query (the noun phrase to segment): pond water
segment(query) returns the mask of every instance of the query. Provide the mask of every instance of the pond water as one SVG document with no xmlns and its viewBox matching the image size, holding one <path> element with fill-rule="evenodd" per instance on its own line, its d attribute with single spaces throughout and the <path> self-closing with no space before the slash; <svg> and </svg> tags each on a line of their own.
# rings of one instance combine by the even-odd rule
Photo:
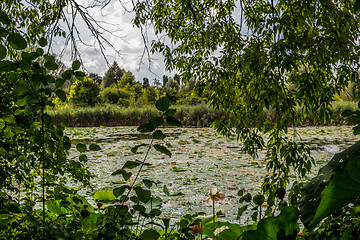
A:
<svg viewBox="0 0 360 240">
<path fill-rule="evenodd" d="M 259 157 L 254 159 L 240 151 L 241 143 L 237 141 L 235 136 L 226 138 L 216 133 L 215 129 L 207 128 L 166 128 L 162 131 L 168 136 L 163 143 L 173 153 L 171 158 L 152 149 L 146 161 L 151 166 L 145 166 L 140 175 L 140 179 L 149 179 L 159 183 L 152 188 L 152 192 L 163 199 L 163 215 L 175 219 L 187 213 L 204 212 L 209 215 L 212 211 L 210 205 L 204 203 L 208 196 L 209 186 L 215 186 L 226 194 L 226 200 L 216 203 L 216 211 L 222 210 L 225 214 L 226 221 L 236 221 L 237 209 L 243 205 L 238 203 L 237 191 L 241 188 L 255 194 L 260 190 L 263 177 L 266 173 L 264 159 L 264 151 L 259 153 Z M 121 168 L 126 161 L 143 160 L 145 154 L 133 154 L 130 149 L 137 144 L 149 144 L 151 140 L 148 134 L 138 134 L 135 127 L 101 127 L 97 128 L 67 128 L 66 132 L 74 142 L 95 143 L 102 147 L 101 151 L 87 153 L 89 160 L 87 164 L 89 170 L 96 176 L 92 181 L 95 191 L 82 191 L 90 199 L 96 190 L 114 188 L 124 183 L 121 175 L 111 177 L 111 173 Z M 319 168 L 326 164 L 334 154 L 343 150 L 358 141 L 359 137 L 353 135 L 351 127 L 347 126 L 340 127 L 309 127 L 296 129 L 302 141 L 310 143 L 311 153 L 317 165 L 313 170 L 312 175 L 316 174 Z M 75 160 L 80 154 L 72 149 L 70 155 Z M 163 185 L 167 186 L 171 196 L 166 196 L 163 190 Z M 146 148 L 140 148 L 139 151 L 146 151 Z"/>
</svg>

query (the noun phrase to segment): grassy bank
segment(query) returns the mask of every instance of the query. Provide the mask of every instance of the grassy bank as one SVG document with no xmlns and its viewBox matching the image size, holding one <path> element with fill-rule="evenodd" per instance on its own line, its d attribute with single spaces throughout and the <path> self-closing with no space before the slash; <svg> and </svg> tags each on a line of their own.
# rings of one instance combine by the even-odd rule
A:
<svg viewBox="0 0 360 240">
<path fill-rule="evenodd" d="M 91 126 L 137 126 L 145 122 L 150 118 L 158 115 L 158 112 L 154 106 L 134 107 L 130 107 L 126 108 L 114 105 L 108 105 L 92 107 L 75 107 L 67 105 L 55 110 L 49 110 L 48 112 L 52 117 L 55 124 L 59 124 L 61 120 L 66 118 L 70 120 L 72 126 L 86 127 Z M 209 127 L 213 121 L 217 119 L 224 113 L 215 111 L 207 104 L 204 103 L 196 105 L 184 105 L 174 106 L 177 110 L 176 117 L 182 122 L 184 126 L 191 127 Z M 326 125 L 334 125 L 351 124 L 348 119 L 344 119 L 341 114 L 345 109 L 353 110 L 357 109 L 357 103 L 351 102 L 335 102 L 333 105 L 333 118 Z M 304 123 L 307 125 L 318 125 L 318 123 L 314 123 L 314 116 L 309 116 Z M 268 114 L 271 115 L 270 111 Z"/>
<path fill-rule="evenodd" d="M 154 106 L 132 107 L 125 108 L 114 105 L 104 105 L 106 106 L 86 107 L 78 107 L 66 106 L 56 110 L 49 110 L 48 112 L 52 117 L 55 124 L 59 124 L 61 120 L 67 118 L 71 122 L 70 126 L 77 126 L 81 127 L 94 126 L 137 126 L 149 120 L 150 117 L 158 116 L 159 112 Z M 188 105 L 174 106 L 177 110 L 176 117 L 181 120 L 184 126 L 201 127 L 208 127 L 216 119 L 220 117 L 221 113 L 215 111 L 207 104 L 204 103 L 196 105 Z"/>
</svg>

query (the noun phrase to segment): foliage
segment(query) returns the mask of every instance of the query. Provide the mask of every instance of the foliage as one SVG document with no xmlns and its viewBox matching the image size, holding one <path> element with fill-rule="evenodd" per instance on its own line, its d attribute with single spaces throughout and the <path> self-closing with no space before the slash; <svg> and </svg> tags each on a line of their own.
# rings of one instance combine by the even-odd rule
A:
<svg viewBox="0 0 360 240">
<path fill-rule="evenodd" d="M 107 71 L 104 76 L 102 81 L 101 86 L 102 88 L 106 88 L 112 85 L 113 84 L 115 84 L 120 81 L 120 80 L 126 73 L 127 72 L 123 69 L 121 69 L 116 61 L 113 62 L 113 63 Z"/>
<path fill-rule="evenodd" d="M 169 77 L 165 75 L 163 75 L 162 80 L 162 86 L 165 87 L 165 86 L 169 80 Z"/>
<path fill-rule="evenodd" d="M 360 143 L 358 143 L 338 154 L 336 154 L 330 162 L 320 170 L 318 176 L 305 186 L 303 190 L 303 197 L 300 201 L 301 218 L 303 223 L 310 229 L 312 229 L 324 218 L 348 204 L 353 202 L 360 196 L 358 188 L 359 165 L 359 153 Z"/>
<path fill-rule="evenodd" d="M 257 224 L 257 230 L 250 230 L 245 232 L 242 237 L 242 240 L 250 240 L 261 239 L 265 240 L 276 239 L 280 240 L 285 239 L 295 239 L 299 230 L 298 221 L 299 214 L 299 210 L 294 207 L 285 207 L 277 217 L 269 217 L 262 220 Z"/>
<path fill-rule="evenodd" d="M 171 79 L 169 80 L 168 80 L 164 87 L 166 89 L 172 89 L 177 91 L 175 92 L 178 92 L 180 88 L 180 86 L 177 81 L 176 81 L 172 79 Z"/>
<path fill-rule="evenodd" d="M 84 73 L 78 71 L 81 62 L 76 61 L 72 64 L 72 68 L 63 73 L 61 77 L 55 78 L 47 73 L 57 70 L 58 66 L 53 56 L 45 54 L 43 49 L 35 47 L 33 51 L 24 51 L 28 45 L 27 36 L 20 32 L 12 24 L 8 15 L 0 9 L 0 21 L 1 25 L 0 44 L 1 53 L 0 70 L 0 91 L 2 97 L 0 101 L 0 160 L 2 164 L 1 170 L 0 193 L 0 203 L 1 215 L 0 222 L 1 238 L 10 239 L 42 239 L 61 236 L 56 229 L 46 208 L 46 203 L 55 199 L 64 199 L 71 191 L 64 185 L 69 182 L 79 182 L 84 186 L 88 186 L 91 174 L 84 167 L 87 160 L 86 156 L 82 155 L 76 160 L 67 159 L 68 151 L 71 146 L 71 141 L 63 132 L 68 123 L 64 121 L 57 126 L 53 125 L 50 116 L 45 113 L 45 108 L 53 106 L 50 96 L 55 95 L 64 102 L 67 98 L 64 91 L 60 89 L 63 84 L 72 77 L 83 79 Z M 47 46 L 47 39 L 41 38 L 38 43 L 41 47 Z M 54 84 L 55 88 L 50 86 Z"/>
<path fill-rule="evenodd" d="M 134 75 L 130 73 L 127 73 L 123 75 L 119 81 L 118 84 L 119 87 L 130 87 L 134 85 L 135 83 L 135 77 Z"/>
<path fill-rule="evenodd" d="M 130 102 L 130 98 L 132 95 L 133 94 L 129 91 L 121 88 L 113 87 L 107 87 L 109 88 L 102 89 L 100 93 L 101 99 L 102 99 L 107 103 L 115 104 L 119 104 L 121 106 L 125 106 L 125 107 L 129 106 Z"/>
<path fill-rule="evenodd" d="M 318 176 L 305 186 L 303 190 L 303 197 L 300 201 L 301 218 L 304 225 L 311 230 L 315 228 L 321 220 L 337 212 L 348 221 L 352 222 L 352 221 L 357 218 L 354 213 L 349 217 L 344 208 L 350 203 L 355 204 L 355 206 L 360 195 L 358 190 L 359 162 L 359 151 L 360 143 L 356 143 L 344 151 L 338 154 L 336 154 L 330 162 L 320 170 Z M 332 219 L 341 219 L 337 216 L 328 219 L 322 224 L 323 228 L 330 228 L 332 232 L 338 223 Z M 343 114 L 345 116 L 351 116 L 352 120 L 359 123 L 359 111 L 346 110 Z M 356 228 L 349 229 L 345 228 L 336 230 L 350 235 Z M 359 124 L 353 128 L 355 135 L 359 133 L 358 129 Z M 322 234 L 318 232 L 320 236 Z"/>
<path fill-rule="evenodd" d="M 94 106 L 99 100 L 99 96 L 100 90 L 99 84 L 97 82 L 90 78 L 82 78 L 80 79 L 79 79 L 71 86 L 69 96 L 69 101 L 75 103 L 75 104 L 84 105 Z"/>
<path fill-rule="evenodd" d="M 145 77 L 143 79 L 142 85 L 144 89 L 146 89 L 150 87 L 149 79 Z"/>
<path fill-rule="evenodd" d="M 159 94 L 158 90 L 153 87 L 148 87 L 144 92 L 144 96 L 147 102 L 150 103 L 155 103 L 155 102 L 158 98 Z"/>
<path fill-rule="evenodd" d="M 304 231 L 303 234 L 306 239 L 319 240 L 342 239 L 346 239 L 353 240 L 357 239 L 360 234 L 359 215 L 359 210 L 358 212 L 359 206 L 357 201 L 354 207 L 346 206 L 338 211 L 336 211 L 324 220 L 319 226 L 316 230 L 310 231 Z"/>
<path fill-rule="evenodd" d="M 178 70 L 184 78 L 195 77 L 197 81 L 202 81 L 212 92 L 210 101 L 217 110 L 225 110 L 229 115 L 214 125 L 221 133 L 228 135 L 235 132 L 244 143 L 244 151 L 255 156 L 258 149 L 266 149 L 269 174 L 265 179 L 262 190 L 270 194 L 278 188 L 289 185 L 289 175 L 294 172 L 303 178 L 311 169 L 313 162 L 307 146 L 296 141 L 296 131 L 289 137 L 288 126 L 302 124 L 308 115 L 313 114 L 315 123 L 319 120 L 322 123 L 331 118 L 331 104 L 334 95 L 342 90 L 352 81 L 358 87 L 358 60 L 359 53 L 357 40 L 360 34 L 358 30 L 359 16 L 354 7 L 354 1 L 322 1 L 310 0 L 282 1 L 191 1 L 181 4 L 176 1 L 145 1 L 139 0 L 134 3 L 136 15 L 134 22 L 138 27 L 152 23 L 156 34 L 168 36 L 169 41 L 158 40 L 152 43 L 152 51 L 163 53 L 167 70 Z M 299 186 L 294 185 L 291 190 L 295 206 L 299 193 Z M 258 116 L 264 116 L 264 111 L 274 109 L 273 118 L 266 120 Z M 268 133 L 269 139 L 263 139 L 263 133 Z M 299 114 L 295 114 L 298 106 L 302 109 Z"/>
</svg>

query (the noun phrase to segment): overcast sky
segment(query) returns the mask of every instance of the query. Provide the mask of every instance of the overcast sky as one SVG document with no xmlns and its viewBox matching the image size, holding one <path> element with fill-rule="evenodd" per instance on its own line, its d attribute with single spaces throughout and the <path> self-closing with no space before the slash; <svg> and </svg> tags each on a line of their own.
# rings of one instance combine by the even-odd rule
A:
<svg viewBox="0 0 360 240">
<path fill-rule="evenodd" d="M 135 75 L 137 81 L 142 82 L 143 77 L 148 77 L 152 83 L 154 78 L 162 79 L 163 75 L 173 76 L 176 72 L 170 73 L 165 71 L 163 61 L 163 57 L 159 54 L 151 56 L 152 63 L 149 65 L 147 54 L 141 64 L 141 56 L 144 50 L 144 42 L 139 29 L 132 25 L 132 21 L 134 14 L 125 11 L 124 7 L 120 3 L 120 1 L 110 1 L 112 2 L 102 9 L 99 7 L 89 10 L 89 13 L 94 19 L 105 22 L 100 24 L 106 29 L 113 32 L 114 35 L 107 33 L 103 34 L 110 43 L 120 52 L 120 56 L 110 46 L 106 45 L 105 54 L 110 65 L 113 61 L 117 61 L 120 67 L 131 72 Z M 78 43 L 78 46 L 81 53 L 81 57 L 86 71 L 96 73 L 103 76 L 108 68 L 105 60 L 99 48 L 93 46 L 94 41 L 85 23 L 78 16 L 76 23 L 81 33 L 82 40 L 90 46 L 88 46 Z M 61 60 L 68 66 L 71 66 L 70 55 L 70 47 Z M 57 39 L 54 45 L 54 54 L 64 45 L 64 39 Z M 150 41 L 154 36 L 150 29 L 148 30 Z M 131 5 L 123 1 L 129 10 Z"/>
</svg>

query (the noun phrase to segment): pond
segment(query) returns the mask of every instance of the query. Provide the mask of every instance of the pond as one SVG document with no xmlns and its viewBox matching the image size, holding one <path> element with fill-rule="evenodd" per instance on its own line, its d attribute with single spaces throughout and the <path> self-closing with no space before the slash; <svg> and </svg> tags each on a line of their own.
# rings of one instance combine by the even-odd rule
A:
<svg viewBox="0 0 360 240">
<path fill-rule="evenodd" d="M 241 143 L 236 140 L 236 136 L 227 138 L 217 134 L 215 130 L 210 128 L 166 128 L 162 131 L 168 136 L 163 143 L 173 153 L 171 158 L 152 149 L 146 161 L 151 166 L 145 166 L 140 175 L 140 179 L 149 179 L 159 183 L 152 188 L 152 192 L 163 199 L 163 215 L 177 220 L 180 216 L 189 213 L 204 212 L 209 215 L 212 211 L 210 205 L 204 203 L 208 196 L 210 186 L 215 186 L 226 194 L 226 200 L 216 203 L 216 211 L 223 210 L 226 221 L 236 221 L 237 209 L 243 205 L 238 203 L 239 198 L 237 194 L 239 189 L 244 189 L 255 195 L 260 189 L 263 177 L 266 173 L 264 159 L 264 151 L 259 153 L 259 157 L 254 159 L 240 151 Z M 143 160 L 145 154 L 133 154 L 130 149 L 137 144 L 149 144 L 151 140 L 147 134 L 138 134 L 135 127 L 100 127 L 96 128 L 67 128 L 66 132 L 75 143 L 82 142 L 87 144 L 96 143 L 101 147 L 101 151 L 87 153 L 89 160 L 86 167 L 96 176 L 92 181 L 95 191 L 82 191 L 91 199 L 94 192 L 101 189 L 114 188 L 124 183 L 121 175 L 111 177 L 111 173 L 121 168 L 126 161 Z M 312 176 L 316 174 L 319 168 L 326 164 L 332 157 L 336 153 L 359 141 L 359 137 L 353 135 L 350 125 L 339 127 L 309 127 L 296 129 L 302 141 L 310 143 L 311 153 L 317 165 L 312 172 Z M 72 148 L 70 158 L 76 159 L 80 154 Z M 166 184 L 171 196 L 166 196 L 162 189 Z M 139 151 L 145 152 L 147 148 L 140 148 Z"/>
</svg>

